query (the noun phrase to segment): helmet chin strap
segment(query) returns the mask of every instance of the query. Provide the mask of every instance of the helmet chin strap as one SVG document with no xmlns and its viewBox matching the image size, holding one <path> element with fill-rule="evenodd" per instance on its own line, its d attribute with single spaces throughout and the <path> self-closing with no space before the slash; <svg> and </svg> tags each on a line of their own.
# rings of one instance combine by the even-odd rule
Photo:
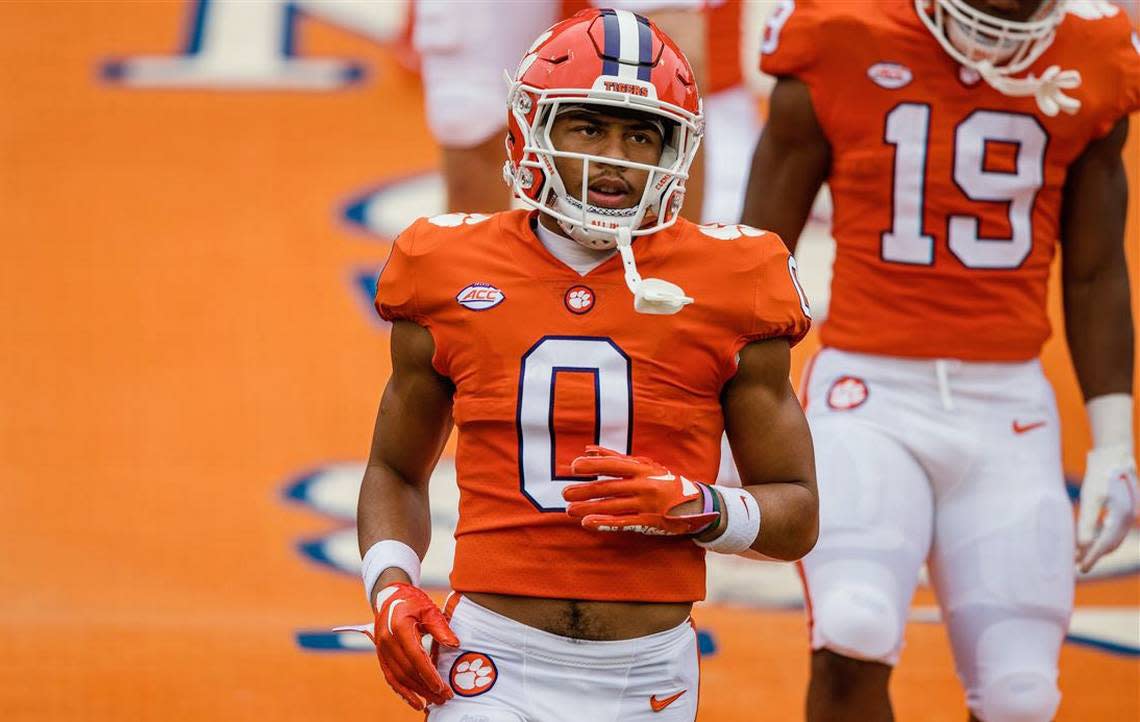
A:
<svg viewBox="0 0 1140 722">
<path fill-rule="evenodd" d="M 999 73 L 989 61 L 982 60 L 974 68 L 991 87 L 1005 95 L 1013 97 L 1023 97 L 1034 96 L 1042 112 L 1051 117 L 1056 116 L 1061 110 L 1070 115 L 1076 114 L 1081 106 L 1081 101 L 1067 95 L 1062 91 L 1075 89 L 1081 85 L 1082 79 L 1079 71 L 1074 69 L 1062 71 L 1058 65 L 1050 66 L 1040 77 L 1030 74 L 1024 78 L 1010 78 Z"/>
<path fill-rule="evenodd" d="M 569 223 L 561 220 L 556 220 L 559 226 L 567 237 L 592 250 L 607 250 L 615 247 L 615 242 L 611 234 L 590 230 L 581 225 Z"/>
<path fill-rule="evenodd" d="M 678 313 L 686 305 L 693 303 L 694 299 L 685 295 L 684 291 L 677 285 L 662 279 L 652 278 L 643 279 L 638 271 L 631 247 L 632 241 L 631 229 L 619 226 L 616 230 L 616 245 L 623 263 L 625 281 L 629 289 L 633 293 L 635 310 L 639 313 L 657 315 L 669 315 Z"/>
</svg>

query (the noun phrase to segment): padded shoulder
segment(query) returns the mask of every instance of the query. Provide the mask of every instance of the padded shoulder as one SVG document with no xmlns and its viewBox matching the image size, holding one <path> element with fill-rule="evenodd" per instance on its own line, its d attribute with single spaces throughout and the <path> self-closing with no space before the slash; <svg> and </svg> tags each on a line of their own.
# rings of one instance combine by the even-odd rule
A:
<svg viewBox="0 0 1140 722">
<path fill-rule="evenodd" d="M 829 58 L 842 57 L 845 49 L 872 35 L 872 24 L 880 14 L 881 10 L 862 0 L 838 2 L 831 0 L 783 0 L 767 19 L 761 46 L 760 68 L 763 72 L 775 76 L 795 76 L 807 80 L 804 76 L 821 70 Z"/>
<path fill-rule="evenodd" d="M 1074 0 L 1066 6 L 1066 17 L 1058 32 L 1059 60 L 1063 67 L 1076 67 L 1082 74 L 1082 114 L 1088 114 L 1094 126 L 1092 137 L 1104 137 L 1122 117 L 1140 109 L 1140 32 L 1133 28 L 1126 14 L 1112 3 L 1089 0 Z"/>
<path fill-rule="evenodd" d="M 413 321 L 422 325 L 429 325 L 428 317 L 437 300 L 431 296 L 433 289 L 439 289 L 438 280 L 448 268 L 456 267 L 457 263 L 449 263 L 449 256 L 459 249 L 466 248 L 479 237 L 487 235 L 486 231 L 493 225 L 495 215 L 453 213 L 418 219 L 400 234 L 394 242 L 388 259 L 379 277 L 374 305 L 382 318 L 389 321 L 400 319 Z"/>
<path fill-rule="evenodd" d="M 718 315 L 737 339 L 736 350 L 751 341 L 775 337 L 786 337 L 793 344 L 801 340 L 810 328 L 810 310 L 795 272 L 795 262 L 778 234 L 744 225 L 705 224 L 697 225 L 685 223 L 683 238 L 691 253 L 703 258 L 702 267 L 715 270 L 719 291 L 711 301 L 717 305 Z"/>
</svg>

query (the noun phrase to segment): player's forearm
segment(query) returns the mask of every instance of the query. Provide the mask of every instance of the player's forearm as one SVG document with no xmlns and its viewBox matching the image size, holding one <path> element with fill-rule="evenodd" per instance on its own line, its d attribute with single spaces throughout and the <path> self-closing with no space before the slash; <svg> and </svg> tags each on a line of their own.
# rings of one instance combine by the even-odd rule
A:
<svg viewBox="0 0 1140 722">
<path fill-rule="evenodd" d="M 818 500 L 810 486 L 804 483 L 789 482 L 752 485 L 744 488 L 757 500 L 761 510 L 760 532 L 751 548 L 755 551 L 768 557 L 792 562 L 803 557 L 814 547 L 818 534 Z"/>
<path fill-rule="evenodd" d="M 744 486 L 743 491 L 755 498 L 760 510 L 759 532 L 750 548 L 766 557 L 777 560 L 792 561 L 800 559 L 812 549 L 818 535 L 818 500 L 811 484 L 799 482 L 780 482 Z M 715 526 L 696 537 L 699 542 L 711 543 L 725 534 L 732 515 L 749 513 L 745 505 L 740 503 L 739 489 L 727 490 L 719 486 L 721 517 Z"/>
<path fill-rule="evenodd" d="M 790 561 L 801 558 L 814 546 L 818 531 L 818 496 L 815 479 L 814 455 L 810 431 L 802 408 L 792 389 L 788 376 L 790 364 L 789 345 L 785 339 L 770 339 L 747 345 L 741 352 L 737 373 L 726 387 L 722 397 L 727 435 L 743 482 L 743 490 L 718 487 L 720 495 L 727 503 L 722 506 L 722 528 L 729 529 L 726 538 L 732 538 L 733 513 L 737 523 L 747 519 L 747 507 L 759 507 L 759 528 L 748 526 L 747 547 L 768 557 Z"/>
<path fill-rule="evenodd" d="M 431 534 L 429 497 L 426 484 L 409 483 L 398 472 L 384 464 L 370 463 L 365 473 L 360 492 L 357 515 L 358 539 L 361 552 L 365 552 L 377 542 L 386 539 L 398 540 L 410 546 L 422 558 L 428 549 Z"/>
<path fill-rule="evenodd" d="M 1124 116 L 1105 137 L 1091 142 L 1068 170 L 1063 191 L 1062 220 L 1062 287 L 1067 338 L 1071 356 L 1083 393 L 1087 400 L 1111 393 L 1128 393 L 1131 388 L 1133 357 L 1133 335 L 1127 262 L 1124 250 L 1125 227 L 1128 204 L 1128 182 L 1122 154 L 1128 133 L 1128 119 Z"/>
<path fill-rule="evenodd" d="M 1068 278 L 1064 285 L 1064 304 L 1066 335 L 1074 368 L 1085 398 L 1090 399 L 1112 393 L 1131 393 L 1134 349 L 1134 336 L 1130 300 L 1129 281 L 1125 265 L 1105 267 L 1101 273 L 1077 280 Z"/>
<path fill-rule="evenodd" d="M 426 484 L 411 484 L 393 469 L 385 464 L 372 462 L 367 468 L 359 496 L 357 517 L 359 546 L 363 556 L 380 541 L 393 540 L 409 546 L 422 561 L 431 542 L 430 509 Z M 388 566 L 382 570 L 371 590 L 373 602 L 378 591 L 396 582 L 415 583 L 410 574 L 399 566 Z M 418 570 L 418 561 L 412 560 L 414 565 Z M 378 567 L 387 566 L 381 562 Z M 366 576 L 366 585 L 370 578 Z"/>
<path fill-rule="evenodd" d="M 372 447 L 359 495 L 357 516 L 359 549 L 369 563 L 368 553 L 378 542 L 389 540 L 400 544 L 390 544 L 403 559 L 373 556 L 379 563 L 393 561 L 418 567 L 418 559 L 411 558 L 413 554 L 422 560 L 430 541 L 430 514 L 428 482 L 452 428 L 451 410 L 453 385 L 433 369 L 434 340 L 425 327 L 398 319 L 393 325 L 391 341 L 393 372 L 383 392 L 375 424 Z M 385 570 L 377 566 L 370 569 L 377 575 Z"/>
</svg>

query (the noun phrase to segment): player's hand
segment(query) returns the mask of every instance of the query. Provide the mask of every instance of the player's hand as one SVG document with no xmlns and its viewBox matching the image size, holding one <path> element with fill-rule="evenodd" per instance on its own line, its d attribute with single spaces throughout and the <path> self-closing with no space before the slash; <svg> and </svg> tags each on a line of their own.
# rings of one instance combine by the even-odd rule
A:
<svg viewBox="0 0 1140 722">
<path fill-rule="evenodd" d="M 623 531 L 654 535 L 697 535 L 719 520 L 719 511 L 703 512 L 705 493 L 716 494 L 705 485 L 689 480 L 644 457 L 631 457 L 599 446 L 587 446 L 585 455 L 573 460 L 571 467 L 574 475 L 615 477 L 610 479 L 572 484 L 563 489 L 563 498 L 568 501 L 567 514 L 579 520 L 584 528 L 599 531 Z"/>
<path fill-rule="evenodd" d="M 337 629 L 359 631 L 370 637 L 376 646 L 380 667 L 387 683 L 414 709 L 422 712 L 427 703 L 441 705 L 453 697 L 453 692 L 440 676 L 421 643 L 422 634 L 429 634 L 437 643 L 456 648 L 460 643 L 441 611 L 421 589 L 405 583 L 395 583 L 384 587 L 376 597 L 375 622 L 370 632 L 368 627 L 346 627 Z"/>
<path fill-rule="evenodd" d="M 1087 573 L 1101 557 L 1117 548 L 1125 538 L 1135 519 L 1140 505 L 1140 493 L 1138 489 L 1136 463 L 1130 447 L 1122 444 L 1091 450 L 1088 455 L 1086 471 L 1080 491 L 1080 504 L 1077 529 L 1077 547 L 1076 560 L 1082 573 Z"/>
</svg>

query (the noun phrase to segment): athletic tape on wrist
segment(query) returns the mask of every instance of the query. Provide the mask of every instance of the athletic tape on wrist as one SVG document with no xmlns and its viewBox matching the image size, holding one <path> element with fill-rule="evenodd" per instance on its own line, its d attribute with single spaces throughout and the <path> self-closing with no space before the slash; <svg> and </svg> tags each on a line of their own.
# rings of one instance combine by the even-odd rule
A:
<svg viewBox="0 0 1140 722">
<path fill-rule="evenodd" d="M 716 513 L 719 516 L 710 521 L 699 529 L 692 532 L 691 535 L 695 537 L 701 535 L 710 528 L 719 524 L 720 502 L 720 496 L 714 492 L 710 485 L 698 482 L 694 482 L 699 487 L 702 494 L 703 507 L 702 514 Z"/>
<path fill-rule="evenodd" d="M 713 493 L 719 492 L 723 500 L 723 512 L 727 517 L 725 529 L 719 537 L 708 542 L 696 541 L 698 545 L 710 551 L 727 554 L 737 554 L 749 549 L 756 539 L 759 533 L 761 518 L 760 508 L 754 497 L 742 488 L 717 486 Z"/>
<path fill-rule="evenodd" d="M 1089 421 L 1094 448 L 1127 444 L 1130 448 L 1133 443 L 1133 396 L 1125 393 L 1113 393 L 1096 397 L 1086 402 L 1086 411 Z"/>
<path fill-rule="evenodd" d="M 377 542 L 365 553 L 361 569 L 366 595 L 371 605 L 373 589 L 382 573 L 388 568 L 397 568 L 407 573 L 413 586 L 419 586 L 421 575 L 421 562 L 417 553 L 409 546 L 401 541 L 389 539 Z"/>
<path fill-rule="evenodd" d="M 703 508 L 702 509 L 702 514 L 707 514 L 713 512 L 715 509 L 715 496 L 710 487 L 706 484 L 698 484 L 700 490 L 702 495 Z"/>
</svg>

